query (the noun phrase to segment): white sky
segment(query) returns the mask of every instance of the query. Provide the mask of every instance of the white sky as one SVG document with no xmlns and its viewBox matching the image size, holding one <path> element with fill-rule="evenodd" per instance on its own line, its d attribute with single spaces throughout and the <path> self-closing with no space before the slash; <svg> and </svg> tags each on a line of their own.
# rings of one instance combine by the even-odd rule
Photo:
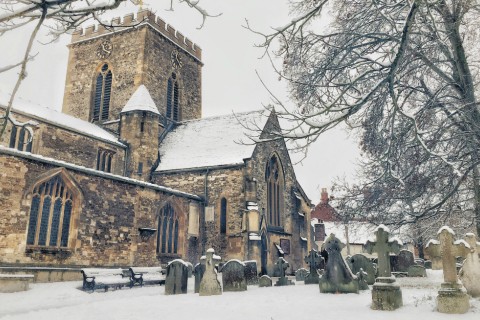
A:
<svg viewBox="0 0 480 320">
<path fill-rule="evenodd" d="M 261 84 L 256 74 L 256 70 L 269 88 L 278 97 L 289 104 L 286 95 L 286 83 L 279 81 L 268 59 L 260 59 L 264 50 L 255 46 L 263 39 L 243 27 L 246 18 L 254 29 L 268 33 L 272 27 L 282 26 L 292 19 L 288 17 L 287 0 L 203 0 L 199 3 L 211 14 L 223 13 L 220 17 L 209 18 L 202 29 L 198 30 L 202 20 L 200 15 L 185 5 L 176 3 L 174 12 L 168 11 L 170 0 L 145 0 L 145 8 L 149 8 L 201 47 L 204 62 L 202 83 L 203 117 L 208 116 L 261 109 L 263 104 L 271 103 L 270 95 Z M 353 176 L 354 162 L 358 155 L 358 149 L 344 131 L 338 129 L 325 134 L 310 148 L 307 158 L 295 166 L 297 177 L 309 197 L 317 204 L 321 187 L 329 187 L 336 176 Z M 28 65 L 28 76 L 22 84 L 19 95 L 43 106 L 61 110 L 68 53 L 67 45 L 71 36 L 64 36 L 58 42 L 46 45 L 36 42 L 33 51 L 38 53 L 35 60 Z M 28 30 L 24 30 L 0 38 L 0 67 L 16 62 L 23 53 L 29 34 Z M 12 90 L 16 71 L 0 75 L 0 91 L 8 92 Z M 108 14 L 109 17 L 121 16 L 136 10 L 127 4 Z"/>
</svg>

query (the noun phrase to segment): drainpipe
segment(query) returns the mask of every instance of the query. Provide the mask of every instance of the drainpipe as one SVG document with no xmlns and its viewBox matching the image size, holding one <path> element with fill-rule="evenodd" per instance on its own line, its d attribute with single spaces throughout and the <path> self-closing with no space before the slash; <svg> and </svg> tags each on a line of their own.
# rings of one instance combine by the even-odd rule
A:
<svg viewBox="0 0 480 320">
<path fill-rule="evenodd" d="M 205 207 L 208 206 L 208 179 L 209 169 L 207 168 L 205 173 L 204 184 L 204 191 Z"/>
</svg>

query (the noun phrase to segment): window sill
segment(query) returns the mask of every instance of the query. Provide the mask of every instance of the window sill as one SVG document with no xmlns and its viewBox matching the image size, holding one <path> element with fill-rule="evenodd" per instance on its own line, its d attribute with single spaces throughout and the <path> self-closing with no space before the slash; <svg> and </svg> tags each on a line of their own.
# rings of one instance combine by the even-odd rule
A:
<svg viewBox="0 0 480 320">
<path fill-rule="evenodd" d="M 63 255 L 68 256 L 72 254 L 73 250 L 66 248 L 53 247 L 43 246 L 28 246 L 27 245 L 25 253 L 39 254 L 37 253 L 44 254 Z"/>
<path fill-rule="evenodd" d="M 157 253 L 157 258 L 161 258 L 163 259 L 167 258 L 176 259 L 180 259 L 183 257 L 179 254 L 169 253 Z"/>
</svg>

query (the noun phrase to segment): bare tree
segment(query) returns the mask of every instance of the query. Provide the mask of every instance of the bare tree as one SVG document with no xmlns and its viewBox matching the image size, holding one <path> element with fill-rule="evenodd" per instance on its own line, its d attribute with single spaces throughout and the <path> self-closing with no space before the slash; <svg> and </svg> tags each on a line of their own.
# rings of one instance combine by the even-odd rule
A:
<svg viewBox="0 0 480 320">
<path fill-rule="evenodd" d="M 16 64 L 5 66 L 0 66 L 0 73 L 19 68 L 18 77 L 5 109 L 0 111 L 0 138 L 4 133 L 9 121 L 17 126 L 24 127 L 30 132 L 30 137 L 34 136 L 31 129 L 32 122 L 20 122 L 15 119 L 11 112 L 15 97 L 23 80 L 27 75 L 26 71 L 28 62 L 33 58 L 32 48 L 42 27 L 47 29 L 52 41 L 64 34 L 72 32 L 87 21 L 92 20 L 112 30 L 119 27 L 102 21 L 102 15 L 107 11 L 116 9 L 119 5 L 128 0 L 0 0 L 0 37 L 9 32 L 34 25 L 29 38 L 25 51 Z M 200 28 L 203 26 L 207 17 L 214 17 L 199 5 L 199 0 L 176 0 L 175 2 L 186 4 L 200 14 L 203 18 Z M 143 4 L 143 0 L 129 0 L 138 7 Z M 174 0 L 170 0 L 170 11 L 174 9 Z"/>
<path fill-rule="evenodd" d="M 362 177 L 357 186 L 345 186 L 345 201 L 367 216 L 398 224 L 413 223 L 423 219 L 451 213 L 459 208 L 465 211 L 471 210 L 476 218 L 476 230 L 480 235 L 480 196 L 479 171 L 480 114 L 476 99 L 479 68 L 477 56 L 479 1 L 465 0 L 305 0 L 292 2 L 292 12 L 297 15 L 290 23 L 263 37 L 266 52 L 273 61 L 280 56 L 284 66 L 277 73 L 290 83 L 290 94 L 296 103 L 296 110 L 291 110 L 278 101 L 275 108 L 279 116 L 296 125 L 273 134 L 297 141 L 301 147 L 306 147 L 322 133 L 344 122 L 359 134 L 365 161 L 362 165 Z M 333 20 L 324 28 L 318 27 L 329 12 Z"/>
</svg>

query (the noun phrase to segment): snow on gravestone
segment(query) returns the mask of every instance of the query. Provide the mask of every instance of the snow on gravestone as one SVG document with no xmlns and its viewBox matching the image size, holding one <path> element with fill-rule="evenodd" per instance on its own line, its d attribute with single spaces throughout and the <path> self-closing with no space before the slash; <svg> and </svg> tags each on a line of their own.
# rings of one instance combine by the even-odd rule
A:
<svg viewBox="0 0 480 320">
<path fill-rule="evenodd" d="M 200 284 L 203 277 L 203 275 L 205 271 L 205 265 L 200 263 L 197 263 L 194 268 L 193 275 L 194 273 L 195 282 L 194 291 L 195 293 L 199 293 Z"/>
<path fill-rule="evenodd" d="M 480 242 L 477 242 L 474 234 L 469 232 L 466 236 L 466 241 L 470 246 L 472 250 L 467 256 L 464 262 L 459 274 L 460 278 L 468 293 L 473 297 L 480 297 Z"/>
<path fill-rule="evenodd" d="M 295 279 L 297 282 L 304 281 L 305 279 L 305 278 L 309 272 L 308 270 L 304 268 L 300 268 L 295 271 Z"/>
<path fill-rule="evenodd" d="M 247 291 L 247 284 L 245 276 L 245 264 L 239 260 L 233 259 L 226 262 L 223 266 L 221 271 L 222 273 L 222 278 L 223 290 L 224 292 L 229 291 Z"/>
<path fill-rule="evenodd" d="M 363 271 L 367 273 L 366 277 L 366 281 L 369 285 L 373 285 L 375 281 L 375 270 L 373 262 L 363 254 L 356 254 L 346 260 L 353 274 L 357 274 L 361 270 L 359 269 L 363 269 Z"/>
<path fill-rule="evenodd" d="M 248 261 L 244 261 L 245 267 L 245 275 L 247 283 L 247 285 L 254 285 L 258 284 L 258 279 L 257 264 L 256 260 L 250 260 Z"/>
<path fill-rule="evenodd" d="M 199 291 L 199 295 L 201 296 L 222 295 L 222 289 L 219 282 L 217 278 L 217 272 L 215 269 L 215 264 L 221 260 L 221 258 L 213 253 L 215 249 L 211 248 L 207 250 L 206 255 L 201 257 L 201 263 L 205 265 L 205 271 L 202 278 L 200 285 Z"/>
<path fill-rule="evenodd" d="M 165 289 L 165 295 L 183 294 L 187 294 L 188 269 L 188 265 L 184 261 L 180 259 L 175 259 L 169 263 L 166 270 Z"/>
<path fill-rule="evenodd" d="M 288 262 L 282 257 L 279 257 L 275 265 L 280 275 L 279 279 L 278 280 L 275 284 L 275 286 L 285 286 L 294 284 L 293 282 L 289 280 L 286 276 L 286 269 L 290 266 Z"/>
</svg>

